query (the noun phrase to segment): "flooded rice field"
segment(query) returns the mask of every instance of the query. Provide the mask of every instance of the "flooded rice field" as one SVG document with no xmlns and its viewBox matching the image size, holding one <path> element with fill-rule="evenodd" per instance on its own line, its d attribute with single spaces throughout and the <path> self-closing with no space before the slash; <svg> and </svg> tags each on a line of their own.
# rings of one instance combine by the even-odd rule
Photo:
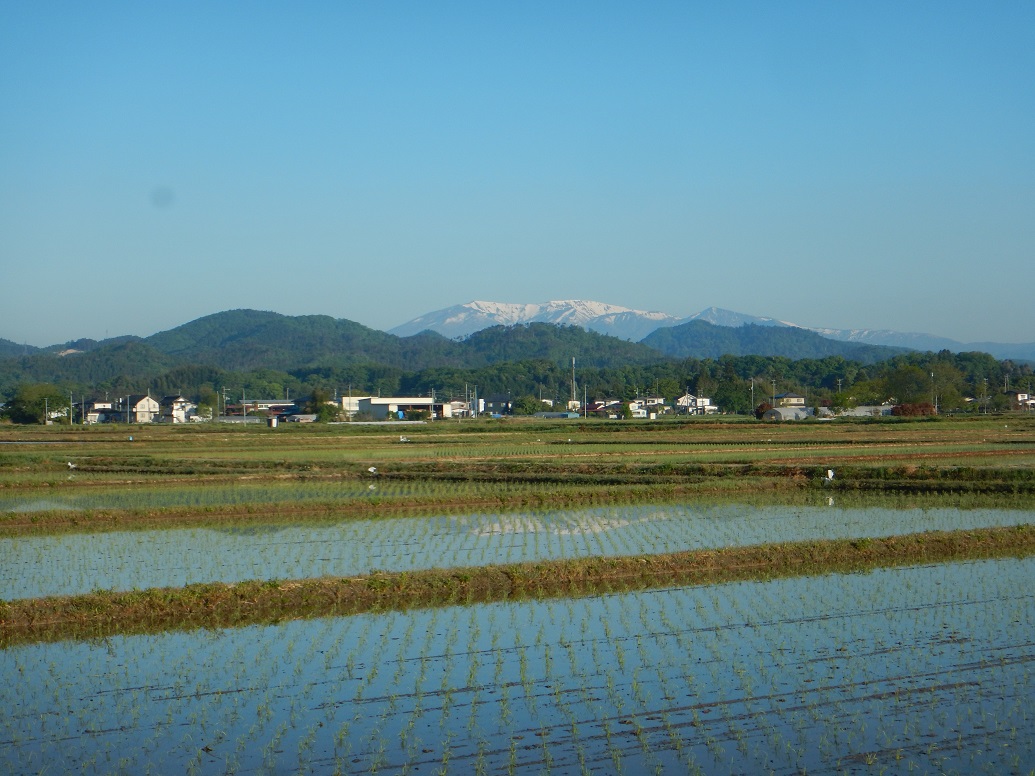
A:
<svg viewBox="0 0 1035 776">
<path fill-rule="evenodd" d="M 96 590 L 125 590 L 187 585 L 193 583 L 360 575 L 376 570 L 400 571 L 601 556 L 623 556 L 815 539 L 880 537 L 925 531 L 1017 525 L 1034 521 L 1031 510 L 941 506 L 925 508 L 839 507 L 826 497 L 817 497 L 815 506 L 747 505 L 734 503 L 633 506 L 509 513 L 365 519 L 297 525 L 291 523 L 219 528 L 196 528 L 0 538 L 0 600 L 86 593 Z"/>
<path fill-rule="evenodd" d="M 0 769 L 6 772 L 193 773 L 595 773 L 1012 773 L 1035 763 L 1035 591 L 1035 559 L 971 562 L 703 587 L 684 587 L 535 602 L 511 602 L 288 622 L 274 626 L 169 633 L 11 647 L 0 653 Z M 488 517 L 463 530 L 494 535 Z"/>
</svg>

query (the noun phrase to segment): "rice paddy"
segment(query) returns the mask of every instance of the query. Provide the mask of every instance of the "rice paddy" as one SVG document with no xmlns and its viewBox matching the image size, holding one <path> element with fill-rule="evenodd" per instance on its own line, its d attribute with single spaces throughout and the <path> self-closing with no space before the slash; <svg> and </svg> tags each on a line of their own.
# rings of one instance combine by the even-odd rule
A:
<svg viewBox="0 0 1035 776">
<path fill-rule="evenodd" d="M 301 608 L 238 627 L 163 626 L 143 632 L 110 618 L 92 639 L 59 630 L 0 641 L 0 769 L 8 772 L 169 773 L 803 773 L 1027 773 L 1035 761 L 1033 560 L 1025 542 L 1016 557 L 912 563 L 849 573 L 806 569 L 771 579 L 763 562 L 741 582 L 622 585 L 616 577 L 567 594 L 549 578 L 567 563 L 643 564 L 689 551 L 725 553 L 788 543 L 847 541 L 851 547 L 937 530 L 966 543 L 1005 525 L 1030 531 L 1035 513 L 1035 424 L 1019 417 L 958 422 L 814 424 L 791 427 L 746 423 L 476 423 L 407 428 L 408 444 L 379 427 L 286 430 L 134 428 L 131 443 L 124 429 L 0 429 L 0 637 L 6 633 L 5 603 L 46 608 L 46 596 L 184 589 L 213 582 L 246 585 L 255 605 L 321 580 L 353 579 L 370 592 L 426 571 L 522 568 L 540 596 L 470 598 L 467 604 L 377 604 L 363 613 L 314 616 Z"/>
<path fill-rule="evenodd" d="M 343 772 L 573 773 L 744 772 L 1020 772 L 1035 759 L 1033 709 L 1033 560 L 926 565 L 868 573 L 640 591 L 577 599 L 495 603 L 288 622 L 275 626 L 123 637 L 7 648 L 0 671 L 7 714 L 0 720 L 0 760 L 10 772 L 75 771 L 129 773 Z"/>
<path fill-rule="evenodd" d="M 849 508 L 831 504 L 832 498 L 820 497 L 813 506 L 763 506 L 736 503 L 620 506 L 558 511 L 460 514 L 351 520 L 333 524 L 232 526 L 24 537 L 0 539 L 0 600 L 83 594 L 97 589 L 120 591 L 215 582 L 233 583 L 257 579 L 291 579 L 368 574 L 374 571 L 397 572 L 598 557 L 619 557 L 820 539 L 866 538 L 932 531 L 945 531 L 1021 525 L 1032 521 L 1032 512 L 1021 509 L 935 507 L 907 509 L 874 506 Z"/>
</svg>

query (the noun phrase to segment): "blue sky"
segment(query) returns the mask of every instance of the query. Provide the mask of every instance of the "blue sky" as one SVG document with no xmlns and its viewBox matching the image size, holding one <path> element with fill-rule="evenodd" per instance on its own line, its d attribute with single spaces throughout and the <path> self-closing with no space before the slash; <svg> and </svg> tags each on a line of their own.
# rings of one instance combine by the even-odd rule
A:
<svg viewBox="0 0 1035 776">
<path fill-rule="evenodd" d="M 586 299 L 686 316 L 712 305 L 807 325 L 925 332 L 967 341 L 1032 342 L 1035 231 L 1035 2 L 495 3 L 15 3 L 0 3 L 0 337 L 35 345 L 126 334 L 148 335 L 221 310 L 246 307 L 292 314 L 328 314 L 384 330 L 429 311 L 477 299 L 510 302 Z"/>
</svg>

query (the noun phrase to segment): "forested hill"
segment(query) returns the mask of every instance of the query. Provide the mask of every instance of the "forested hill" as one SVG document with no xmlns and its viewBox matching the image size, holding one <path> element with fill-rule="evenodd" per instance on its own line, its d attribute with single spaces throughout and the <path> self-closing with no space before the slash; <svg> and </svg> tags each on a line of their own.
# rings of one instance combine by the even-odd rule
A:
<svg viewBox="0 0 1035 776">
<path fill-rule="evenodd" d="M 407 372 L 439 368 L 479 368 L 497 363 L 535 360 L 566 364 L 575 356 L 581 366 L 599 368 L 656 363 L 667 357 L 645 346 L 573 327 L 536 324 L 488 328 L 459 343 L 431 332 L 401 338 L 351 321 L 323 316 L 291 316 L 251 310 L 235 310 L 211 315 L 143 339 L 102 344 L 92 350 L 60 356 L 51 349 L 0 358 L 0 392 L 8 392 L 21 383 L 42 382 L 83 387 L 107 385 L 120 376 L 145 387 L 171 370 L 210 367 L 225 371 L 246 372 L 260 370 L 293 372 L 337 370 L 362 365 Z"/>
<path fill-rule="evenodd" d="M 718 358 L 724 355 L 741 356 L 745 355 L 778 356 L 794 359 L 816 359 L 838 356 L 863 363 L 876 363 L 908 351 L 901 348 L 853 343 L 829 339 L 806 329 L 782 326 L 778 327 L 751 324 L 735 327 L 718 326 L 702 320 L 694 320 L 678 326 L 657 329 L 641 342 L 673 358 Z"/>
<path fill-rule="evenodd" d="M 372 363 L 401 368 L 416 369 L 452 362 L 462 357 L 458 344 L 438 335 L 426 334 L 408 338 L 400 338 L 349 320 L 320 315 L 294 316 L 251 310 L 233 310 L 204 317 L 171 330 L 148 337 L 145 342 L 162 353 L 198 364 L 211 365 L 230 370 L 249 370 L 258 369 L 291 370 L 308 367 L 337 366 L 358 363 Z"/>
<path fill-rule="evenodd" d="M 0 338 L 0 358 L 4 358 L 28 355 L 32 353 L 38 352 L 38 348 L 32 346 L 16 343 L 6 339 Z"/>
</svg>

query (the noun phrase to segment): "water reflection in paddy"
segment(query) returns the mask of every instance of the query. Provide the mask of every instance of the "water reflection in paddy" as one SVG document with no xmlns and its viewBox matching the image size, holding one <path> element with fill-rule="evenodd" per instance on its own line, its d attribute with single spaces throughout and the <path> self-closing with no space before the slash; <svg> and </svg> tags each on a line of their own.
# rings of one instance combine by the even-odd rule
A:
<svg viewBox="0 0 1035 776">
<path fill-rule="evenodd" d="M 230 629 L 184 631 L 12 647 L 0 653 L 0 772 L 67 772 L 144 773 L 152 769 L 172 773 L 780 773 L 1023 773 L 1035 762 L 1035 673 L 1035 599 L 1030 588 L 1035 558 L 885 569 L 867 573 L 649 590 L 587 597 L 398 611 Z"/>
<path fill-rule="evenodd" d="M 375 570 L 397 571 L 595 556 L 633 555 L 820 538 L 863 538 L 924 531 L 1016 525 L 1033 522 L 1035 511 L 1020 509 L 963 509 L 952 507 L 905 509 L 830 506 L 825 498 L 816 506 L 717 504 L 652 505 L 530 512 L 350 520 L 336 524 L 251 526 L 225 529 L 200 528 L 12 538 L 0 540 L 0 599 L 75 594 L 100 589 L 124 590 L 217 581 L 232 582 L 250 579 L 284 579 L 363 574 Z"/>
</svg>

